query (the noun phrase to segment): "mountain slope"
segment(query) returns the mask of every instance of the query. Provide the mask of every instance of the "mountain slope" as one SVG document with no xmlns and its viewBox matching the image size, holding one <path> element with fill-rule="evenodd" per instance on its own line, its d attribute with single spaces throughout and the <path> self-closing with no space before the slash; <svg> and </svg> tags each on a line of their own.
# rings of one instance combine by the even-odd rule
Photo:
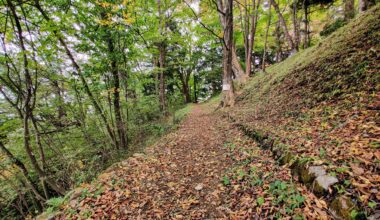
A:
<svg viewBox="0 0 380 220">
<path fill-rule="evenodd" d="M 311 161 L 310 165 L 323 165 L 330 174 L 337 177 L 340 182 L 345 184 L 343 189 L 335 189 L 338 193 L 358 198 L 358 205 L 364 206 L 367 213 L 371 213 L 379 207 L 380 193 L 377 188 L 380 183 L 379 169 L 380 159 L 380 130 L 379 126 L 380 92 L 380 6 L 377 5 L 331 35 L 315 46 L 299 53 L 281 63 L 271 66 L 266 73 L 260 73 L 253 77 L 238 98 L 235 108 L 230 115 L 236 123 L 248 130 L 254 131 L 261 136 L 273 140 L 276 145 L 281 145 L 288 154 Z"/>
</svg>

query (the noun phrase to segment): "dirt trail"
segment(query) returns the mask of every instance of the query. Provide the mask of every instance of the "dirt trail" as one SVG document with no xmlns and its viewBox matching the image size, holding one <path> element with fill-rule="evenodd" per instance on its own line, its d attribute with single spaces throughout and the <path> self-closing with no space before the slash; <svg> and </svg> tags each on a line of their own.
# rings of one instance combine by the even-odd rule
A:
<svg viewBox="0 0 380 220">
<path fill-rule="evenodd" d="M 220 206 L 222 198 L 220 188 L 222 188 L 221 179 L 226 167 L 231 164 L 231 160 L 226 157 L 226 149 L 222 147 L 226 139 L 226 132 L 228 124 L 219 117 L 212 113 L 210 105 L 195 105 L 192 111 L 181 124 L 178 130 L 166 136 L 152 148 L 147 149 L 146 155 L 137 154 L 120 164 L 110 169 L 99 177 L 99 183 L 94 188 L 93 184 L 85 186 L 89 194 L 97 196 L 86 197 L 82 200 L 78 197 L 71 201 L 65 213 L 72 213 L 71 217 L 81 216 L 94 218 L 101 217 L 123 219 L 172 218 L 177 219 L 186 218 L 208 218 L 225 217 Z"/>
<path fill-rule="evenodd" d="M 290 170 L 280 166 L 272 159 L 270 151 L 263 150 L 230 123 L 222 116 L 222 112 L 214 112 L 215 106 L 208 103 L 201 105 L 196 105 L 177 130 L 165 136 L 155 145 L 147 149 L 145 154 L 136 154 L 124 161 L 113 166 L 97 178 L 95 182 L 84 185 L 73 193 L 69 202 L 58 219 L 213 219 L 271 219 L 275 218 L 290 219 L 303 216 L 307 219 L 330 219 L 326 204 L 307 191 L 305 187 L 293 184 Z"/>
</svg>

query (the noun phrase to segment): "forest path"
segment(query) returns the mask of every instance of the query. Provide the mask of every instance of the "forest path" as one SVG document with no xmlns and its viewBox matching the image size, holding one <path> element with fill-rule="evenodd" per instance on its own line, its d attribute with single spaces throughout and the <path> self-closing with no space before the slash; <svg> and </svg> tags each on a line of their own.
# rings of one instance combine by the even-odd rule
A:
<svg viewBox="0 0 380 220">
<path fill-rule="evenodd" d="M 321 219 L 329 219 L 328 215 L 324 210 L 326 205 L 321 202 L 303 186 L 293 184 L 290 170 L 280 166 L 273 160 L 269 150 L 263 150 L 253 141 L 245 135 L 225 118 L 222 111 L 215 112 L 217 102 L 194 105 L 190 114 L 183 120 L 178 129 L 161 138 L 154 146 L 146 149 L 146 154 L 135 154 L 126 160 L 111 167 L 98 177 L 96 181 L 75 190 L 64 210 L 56 219 L 211 219 L 268 219 L 282 216 L 287 219 L 306 214 L 310 219 L 314 219 L 318 216 L 325 216 Z"/>
<path fill-rule="evenodd" d="M 221 195 L 224 188 L 221 180 L 226 168 L 231 165 L 232 161 L 227 155 L 227 149 L 223 147 L 228 135 L 229 123 L 213 112 L 216 106 L 208 104 L 194 105 L 190 114 L 186 117 L 177 130 L 165 136 L 154 146 L 146 150 L 146 155 L 138 154 L 119 164 L 112 167 L 98 178 L 99 184 L 85 185 L 87 194 L 96 196 L 73 197 L 64 213 L 72 213 L 61 218 L 79 216 L 96 218 L 105 216 L 116 219 L 134 219 L 161 218 L 180 219 L 184 218 L 201 219 L 207 218 L 226 217 L 222 207 L 224 196 Z"/>
</svg>

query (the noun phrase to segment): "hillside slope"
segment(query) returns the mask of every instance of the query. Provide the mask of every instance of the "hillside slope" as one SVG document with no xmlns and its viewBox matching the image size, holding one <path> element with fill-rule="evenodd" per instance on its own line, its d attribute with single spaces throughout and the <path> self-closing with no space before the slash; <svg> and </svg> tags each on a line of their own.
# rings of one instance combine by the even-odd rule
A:
<svg viewBox="0 0 380 220">
<path fill-rule="evenodd" d="M 309 161 L 309 165 L 321 165 L 326 168 L 329 174 L 337 177 L 344 187 L 336 189 L 336 193 L 358 198 L 359 205 L 365 207 L 365 212 L 372 213 L 379 208 L 380 194 L 378 187 L 380 183 L 379 169 L 380 161 L 380 130 L 379 126 L 380 92 L 380 6 L 378 5 L 335 32 L 317 45 L 299 53 L 281 63 L 271 66 L 266 73 L 260 73 L 253 77 L 237 99 L 237 103 L 233 111 L 229 110 L 229 116 L 238 124 L 246 130 L 255 131 L 261 138 L 272 140 L 276 145 L 280 145 L 288 155 L 295 155 L 305 161 Z M 295 160 L 292 156 L 292 160 L 285 158 L 290 164 Z"/>
</svg>

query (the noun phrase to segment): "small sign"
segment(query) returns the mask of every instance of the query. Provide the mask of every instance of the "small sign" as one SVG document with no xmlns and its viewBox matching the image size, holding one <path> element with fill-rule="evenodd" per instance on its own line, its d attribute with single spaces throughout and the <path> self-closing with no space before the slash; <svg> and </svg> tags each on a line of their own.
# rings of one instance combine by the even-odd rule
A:
<svg viewBox="0 0 380 220">
<path fill-rule="evenodd" d="M 228 84 L 223 84 L 223 89 L 222 87 L 223 91 L 227 91 L 231 89 L 229 88 L 232 87 Z"/>
</svg>

